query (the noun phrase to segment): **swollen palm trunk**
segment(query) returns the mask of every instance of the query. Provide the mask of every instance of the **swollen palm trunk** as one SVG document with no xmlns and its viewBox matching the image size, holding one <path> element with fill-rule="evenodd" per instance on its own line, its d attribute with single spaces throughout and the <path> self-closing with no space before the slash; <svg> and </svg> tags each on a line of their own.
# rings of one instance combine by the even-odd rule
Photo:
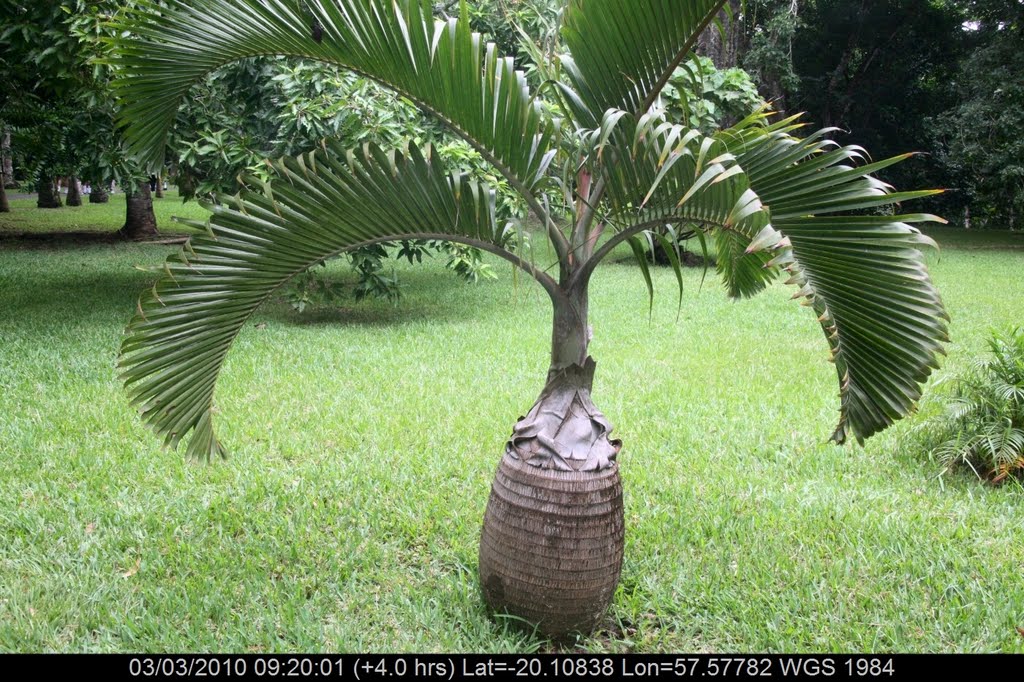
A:
<svg viewBox="0 0 1024 682">
<path fill-rule="evenodd" d="M 89 203 L 109 203 L 109 196 L 106 190 L 101 187 L 99 183 L 95 183 L 91 188 L 89 196 Z"/>
<path fill-rule="evenodd" d="M 614 460 L 622 444 L 607 437 L 611 427 L 590 400 L 594 363 L 589 358 L 584 366 L 572 366 L 549 377 L 547 386 L 528 416 L 517 423 L 496 474 L 485 516 L 480 548 L 480 577 L 485 600 L 495 612 L 520 618 L 546 636 L 558 639 L 575 632 L 591 632 L 608 609 L 620 576 L 624 539 L 623 497 L 618 467 Z"/>
<path fill-rule="evenodd" d="M 139 183 L 135 191 L 126 197 L 126 221 L 119 233 L 122 237 L 129 239 L 141 239 L 158 235 L 156 219 L 153 207 L 153 201 L 148 182 L 143 181 Z"/>
<path fill-rule="evenodd" d="M 68 189 L 66 199 L 66 205 L 75 207 L 83 205 L 82 204 L 80 185 L 77 177 L 73 176 L 68 178 Z"/>
<path fill-rule="evenodd" d="M 38 180 L 37 185 L 37 208 L 58 208 L 62 207 L 60 196 L 56 183 L 56 178 L 48 175 L 41 175 Z"/>
</svg>

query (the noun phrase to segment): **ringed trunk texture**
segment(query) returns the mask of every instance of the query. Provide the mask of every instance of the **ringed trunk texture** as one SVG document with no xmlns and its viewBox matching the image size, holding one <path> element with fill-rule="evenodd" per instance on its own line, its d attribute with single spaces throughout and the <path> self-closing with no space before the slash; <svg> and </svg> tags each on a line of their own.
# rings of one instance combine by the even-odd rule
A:
<svg viewBox="0 0 1024 682">
<path fill-rule="evenodd" d="M 608 438 L 611 426 L 589 399 L 595 363 L 589 357 L 583 363 L 552 370 L 544 390 L 529 414 L 517 423 L 497 471 L 486 510 L 479 552 L 480 581 L 485 602 L 495 613 L 512 615 L 553 639 L 563 639 L 575 632 L 590 633 L 600 622 L 610 604 L 621 574 L 624 540 L 623 489 L 615 460 L 622 443 Z"/>
<path fill-rule="evenodd" d="M 68 189 L 66 199 L 66 206 L 81 206 L 82 204 L 80 184 L 78 178 L 74 176 L 68 177 Z"/>
<path fill-rule="evenodd" d="M 127 239 L 141 239 L 158 235 L 156 219 L 153 207 L 153 202 L 148 181 L 142 181 L 137 186 L 135 192 L 126 196 L 126 222 L 118 234 Z"/>
<path fill-rule="evenodd" d="M 37 183 L 37 208 L 58 208 L 62 207 L 60 196 L 56 183 L 56 177 L 43 175 L 39 179 Z"/>
</svg>

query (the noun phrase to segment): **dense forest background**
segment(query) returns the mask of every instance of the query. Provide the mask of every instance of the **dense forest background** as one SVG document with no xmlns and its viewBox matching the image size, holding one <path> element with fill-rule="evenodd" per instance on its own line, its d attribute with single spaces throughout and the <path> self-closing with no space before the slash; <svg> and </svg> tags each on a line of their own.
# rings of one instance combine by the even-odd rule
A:
<svg viewBox="0 0 1024 682">
<path fill-rule="evenodd" d="M 834 126 L 838 142 L 862 144 L 874 158 L 919 151 L 915 160 L 892 167 L 885 179 L 902 189 L 940 187 L 950 190 L 927 208 L 966 228 L 1013 229 L 1024 206 L 1024 50 L 1021 0 L 730 0 L 719 25 L 709 28 L 699 41 L 698 58 L 681 67 L 664 96 L 664 106 L 694 127 L 713 128 L 734 121 L 767 102 L 781 116 L 803 113 L 810 125 Z M 213 73 L 180 110 L 165 170 L 187 199 L 237 187 L 240 172 L 266 173 L 263 159 L 315 147 L 328 136 L 356 144 L 369 140 L 394 143 L 410 138 L 432 141 L 469 171 L 496 184 L 508 215 L 524 213 L 475 151 L 423 117 L 411 103 L 387 93 L 366 79 L 319 64 L 285 59 L 254 58 Z M 131 194 L 146 194 L 145 178 L 124 152 L 117 131 L 111 72 L 103 63 L 108 16 L 132 9 L 134 2 L 53 0 L 9 3 L 0 18 L 0 137 L 3 141 L 3 187 L 38 190 L 40 205 L 61 206 L 55 178 L 88 179 L 98 202 L 112 179 Z M 537 88 L 558 74 L 560 0 L 482 0 L 465 3 L 451 0 L 434 3 L 436 16 L 469 11 L 477 28 L 516 60 Z"/>
</svg>

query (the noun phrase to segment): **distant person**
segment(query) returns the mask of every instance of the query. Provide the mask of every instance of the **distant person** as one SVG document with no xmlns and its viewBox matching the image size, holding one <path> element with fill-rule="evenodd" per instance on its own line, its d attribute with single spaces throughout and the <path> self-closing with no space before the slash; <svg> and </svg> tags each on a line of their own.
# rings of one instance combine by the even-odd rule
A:
<svg viewBox="0 0 1024 682">
<path fill-rule="evenodd" d="M 151 174 L 149 178 L 149 183 L 151 192 L 156 192 L 158 180 L 156 174 Z"/>
</svg>

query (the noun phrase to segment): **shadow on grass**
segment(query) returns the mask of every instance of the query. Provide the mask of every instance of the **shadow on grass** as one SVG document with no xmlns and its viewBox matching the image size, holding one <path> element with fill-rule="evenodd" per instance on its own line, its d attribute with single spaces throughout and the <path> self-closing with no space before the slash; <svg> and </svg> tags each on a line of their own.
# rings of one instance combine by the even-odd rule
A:
<svg viewBox="0 0 1024 682">
<path fill-rule="evenodd" d="M 0 316 L 9 318 L 15 326 L 36 327 L 73 322 L 106 322 L 113 318 L 128 323 L 134 314 L 138 298 L 156 279 L 157 275 L 132 267 L 136 263 L 155 265 L 163 261 L 161 254 L 140 258 L 120 253 L 116 263 L 95 258 L 103 240 L 90 241 L 94 248 L 83 248 L 71 240 L 29 240 L 22 251 L 31 262 L 3 273 L 0 300 Z M 449 272 L 402 272 L 404 296 L 397 305 L 380 300 L 357 301 L 347 295 L 339 305 L 309 308 L 303 313 L 296 312 L 285 299 L 283 289 L 279 289 L 261 306 L 248 324 L 269 324 L 295 328 L 339 328 L 347 326 L 383 328 L 426 323 L 443 324 L 471 320 L 493 307 L 486 292 L 457 280 Z M 354 284 L 353 277 L 340 274 L 329 278 L 341 285 Z M 88 261 L 79 263 L 68 259 L 77 247 Z M 110 244 L 149 246 L 111 238 Z M 46 250 L 54 251 L 54 261 L 47 260 Z M 0 251 L 10 244 L 0 241 Z M 20 259 L 14 252 L 14 262 Z"/>
<path fill-rule="evenodd" d="M 411 305 L 406 301 L 393 308 L 385 308 L 378 306 L 361 308 L 362 303 L 353 302 L 351 307 L 343 306 L 318 308 L 299 313 L 290 308 L 285 301 L 278 299 L 269 302 L 262 307 L 258 314 L 262 317 L 264 322 L 272 322 L 299 328 L 320 328 L 327 329 L 349 326 L 373 328 L 384 328 L 426 322 L 446 323 L 475 318 L 468 311 L 456 307 L 429 305 Z"/>
<path fill-rule="evenodd" d="M 127 239 L 115 231 L 60 231 L 58 232 L 0 232 L 0 248 L 15 250 L 44 249 L 77 249 L 90 246 L 128 244 L 146 244 L 167 245 L 184 244 L 189 236 L 180 234 L 163 234 L 143 239 Z"/>
<path fill-rule="evenodd" d="M 7 290 L 0 298 L 0 313 L 8 318 L 11 325 L 43 326 L 49 321 L 63 326 L 70 321 L 79 322 L 94 320 L 106 321 L 111 317 L 123 317 L 126 324 L 134 309 L 134 301 L 151 277 L 146 273 L 127 267 L 105 272 L 64 270 L 38 273 L 38 277 L 26 278 L 23 271 L 5 282 Z"/>
<path fill-rule="evenodd" d="M 1024 231 L 994 230 L 967 230 L 962 228 L 945 226 L 928 226 L 922 231 L 936 241 L 941 249 L 968 250 L 988 250 L 1017 252 L 1024 248 Z"/>
</svg>

